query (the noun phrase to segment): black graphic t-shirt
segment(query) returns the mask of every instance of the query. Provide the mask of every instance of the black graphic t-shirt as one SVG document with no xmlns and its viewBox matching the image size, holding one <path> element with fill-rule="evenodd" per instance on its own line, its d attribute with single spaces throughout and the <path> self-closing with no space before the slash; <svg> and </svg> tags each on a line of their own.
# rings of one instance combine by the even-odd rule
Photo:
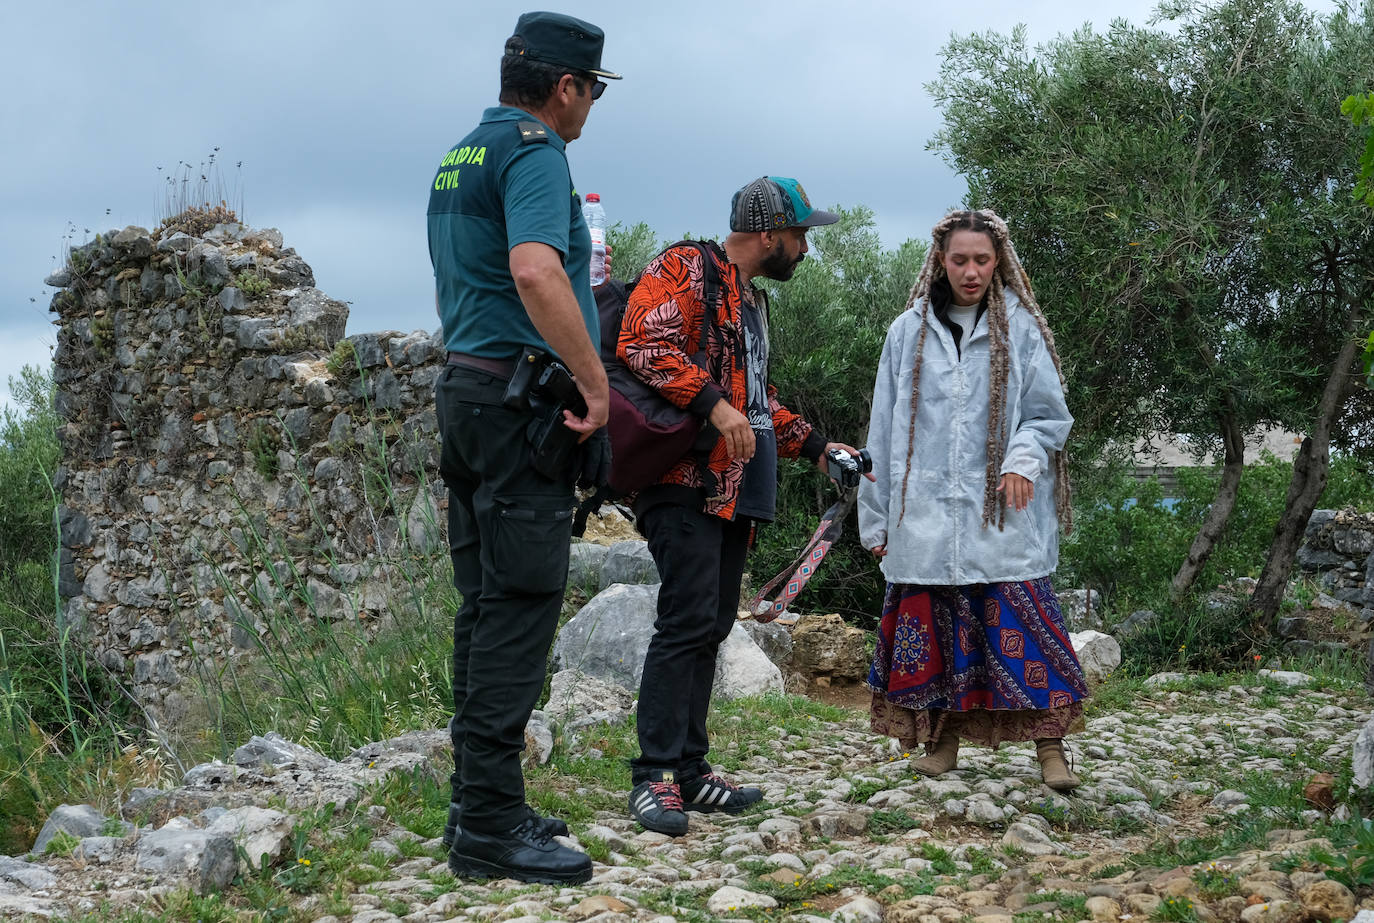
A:
<svg viewBox="0 0 1374 923">
<path fill-rule="evenodd" d="M 747 302 L 742 305 L 746 351 L 747 388 L 746 413 L 753 428 L 756 442 L 755 453 L 746 465 L 735 512 L 735 517 L 746 517 L 763 521 L 772 521 L 775 516 L 777 481 L 777 448 L 767 392 L 768 353 L 769 349 L 767 326 L 761 308 Z"/>
</svg>

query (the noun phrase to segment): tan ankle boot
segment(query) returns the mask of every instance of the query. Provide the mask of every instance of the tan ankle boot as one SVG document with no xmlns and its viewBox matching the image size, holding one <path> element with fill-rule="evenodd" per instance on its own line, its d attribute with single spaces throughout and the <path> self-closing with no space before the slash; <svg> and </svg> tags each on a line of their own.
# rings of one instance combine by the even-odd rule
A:
<svg viewBox="0 0 1374 923">
<path fill-rule="evenodd" d="M 942 732 L 931 752 L 911 764 L 913 770 L 925 776 L 938 776 L 955 768 L 957 764 L 957 753 L 959 745 L 959 737 L 951 731 Z"/>
<path fill-rule="evenodd" d="M 1081 785 L 1081 780 L 1069 770 L 1064 753 L 1062 739 L 1055 738 L 1036 740 L 1037 756 L 1041 766 L 1043 782 L 1049 787 L 1059 791 L 1068 791 Z"/>
</svg>

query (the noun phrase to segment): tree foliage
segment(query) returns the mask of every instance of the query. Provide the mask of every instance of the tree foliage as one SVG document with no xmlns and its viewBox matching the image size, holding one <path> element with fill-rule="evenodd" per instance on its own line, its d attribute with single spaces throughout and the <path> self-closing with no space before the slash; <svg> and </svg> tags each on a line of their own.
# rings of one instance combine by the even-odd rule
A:
<svg viewBox="0 0 1374 923">
<path fill-rule="evenodd" d="M 18 377 L 8 381 L 17 408 L 6 408 L 0 415 L 0 609 L 27 607 L 37 602 L 35 594 L 41 593 L 56 545 L 52 494 L 49 484 L 58 463 L 57 418 L 52 405 L 52 380 L 35 367 L 25 366 Z"/>
<path fill-rule="evenodd" d="M 1374 209 L 1374 92 L 1363 94 L 1355 94 L 1348 97 L 1342 103 L 1341 112 L 1350 118 L 1356 128 L 1364 128 L 1364 148 L 1359 161 L 1359 172 L 1353 195 L 1368 206 Z"/>
<path fill-rule="evenodd" d="M 1331 101 L 1358 76 L 1374 72 L 1374 46 L 1367 0 L 1358 17 L 1342 12 L 1318 23 L 1300 4 L 1277 0 L 1234 0 L 1211 7 L 1182 0 L 1160 6 L 1160 17 L 1175 24 L 1172 30 L 1136 27 L 1118 19 L 1104 35 L 1086 28 L 1031 52 L 1023 29 L 957 38 L 946 47 L 941 79 L 929 87 L 946 116 L 934 144 L 970 182 L 969 202 L 1004 214 L 1058 335 L 1070 380 L 1077 440 L 1125 441 L 1160 430 L 1192 434 L 1217 447 L 1219 414 L 1235 413 L 1246 431 L 1274 423 L 1302 431 L 1316 403 L 1348 310 L 1331 296 L 1338 277 L 1353 281 L 1369 248 L 1370 224 L 1341 190 L 1357 139 L 1349 124 L 1331 117 Z M 1330 267 L 1332 251 L 1345 259 Z"/>
<path fill-rule="evenodd" d="M 1031 51 L 1024 29 L 956 38 L 946 47 L 940 81 L 929 86 L 946 118 L 934 144 L 970 182 L 969 203 L 1003 213 L 1057 334 L 1067 373 L 1079 452 L 1163 432 L 1190 434 L 1201 451 L 1225 446 L 1229 472 L 1189 556 L 1193 576 L 1200 572 L 1238 493 L 1244 435 L 1272 426 L 1313 433 L 1327 383 L 1374 283 L 1371 224 L 1345 190 L 1359 139 L 1349 122 L 1333 116 L 1341 91 L 1374 71 L 1374 1 L 1319 19 L 1291 0 L 1228 0 L 1215 4 L 1170 0 L 1157 13 L 1168 27 L 1140 27 L 1118 20 L 1103 34 L 1086 27 Z M 1341 393 L 1331 432 L 1334 443 L 1349 450 L 1370 450 L 1371 395 Z"/>
<path fill-rule="evenodd" d="M 1341 108 L 1342 113 L 1350 117 L 1354 125 L 1364 131 L 1364 147 L 1359 164 L 1359 172 L 1353 194 L 1355 198 L 1374 209 L 1374 92 L 1363 94 L 1353 94 L 1345 99 Z M 1374 331 L 1371 331 L 1366 341 L 1362 357 L 1367 386 L 1374 390 Z"/>
<path fill-rule="evenodd" d="M 1074 532 L 1062 544 L 1057 586 L 1092 586 L 1102 593 L 1105 607 L 1121 615 L 1140 607 L 1168 611 L 1168 583 L 1173 567 L 1185 551 L 1216 490 L 1217 471 L 1204 468 L 1179 469 L 1179 497 L 1166 503 L 1157 480 L 1138 481 L 1130 467 L 1108 464 L 1086 469 L 1074 485 L 1079 507 Z M 1249 465 L 1230 524 L 1206 566 L 1200 585 L 1212 588 L 1240 577 L 1255 577 L 1282 512 L 1293 464 L 1266 453 Z M 1374 463 L 1343 456 L 1333 461 L 1329 480 L 1321 497 L 1322 507 L 1374 512 Z"/>
<path fill-rule="evenodd" d="M 613 274 L 617 279 L 632 280 L 639 276 L 649 261 L 663 246 L 647 223 L 640 221 L 628 229 L 619 221 L 607 228 L 607 242 L 612 248 Z"/>
</svg>

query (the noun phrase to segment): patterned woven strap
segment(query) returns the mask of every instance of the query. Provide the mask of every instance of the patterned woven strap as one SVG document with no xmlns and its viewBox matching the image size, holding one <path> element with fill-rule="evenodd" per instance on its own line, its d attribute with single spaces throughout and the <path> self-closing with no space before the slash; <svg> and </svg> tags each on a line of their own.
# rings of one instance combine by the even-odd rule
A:
<svg viewBox="0 0 1374 923">
<path fill-rule="evenodd" d="M 845 518 L 856 502 L 857 490 L 845 490 L 845 494 L 823 514 L 817 528 L 797 559 L 762 588 L 752 601 L 749 611 L 755 620 L 765 623 L 780 619 L 790 621 L 784 617 L 791 602 L 796 598 L 819 567 L 832 545 L 841 535 Z M 780 586 L 781 590 L 774 599 L 769 598 Z"/>
</svg>

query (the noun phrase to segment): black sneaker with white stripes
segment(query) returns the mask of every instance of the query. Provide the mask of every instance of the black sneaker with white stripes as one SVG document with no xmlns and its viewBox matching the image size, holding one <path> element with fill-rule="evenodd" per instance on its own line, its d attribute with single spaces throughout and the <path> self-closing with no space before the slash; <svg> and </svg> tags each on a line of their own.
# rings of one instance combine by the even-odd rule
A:
<svg viewBox="0 0 1374 923">
<path fill-rule="evenodd" d="M 680 788 L 685 810 L 704 812 L 724 811 L 731 814 L 736 814 L 761 801 L 763 797 L 761 789 L 753 787 L 739 787 L 712 772 L 681 781 Z"/>
<path fill-rule="evenodd" d="M 629 795 L 629 810 L 632 817 L 649 830 L 672 836 L 681 836 L 687 832 L 688 820 L 684 812 L 681 794 L 673 771 L 655 771 L 650 773 L 649 778 L 636 784 Z"/>
</svg>

